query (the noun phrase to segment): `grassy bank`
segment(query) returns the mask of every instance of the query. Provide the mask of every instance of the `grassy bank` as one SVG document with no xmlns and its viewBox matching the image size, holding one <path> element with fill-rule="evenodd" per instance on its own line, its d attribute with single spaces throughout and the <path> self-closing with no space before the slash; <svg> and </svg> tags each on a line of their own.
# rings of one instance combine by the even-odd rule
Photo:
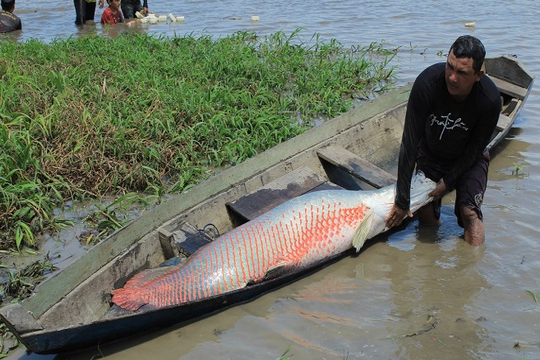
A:
<svg viewBox="0 0 540 360">
<path fill-rule="evenodd" d="M 208 176 L 217 169 L 233 165 L 300 133 L 321 119 L 331 118 L 351 108 L 357 99 L 366 98 L 391 86 L 393 68 L 389 64 L 393 55 L 378 44 L 346 48 L 336 41 L 321 41 L 317 35 L 305 37 L 298 31 L 288 35 L 282 32 L 260 38 L 256 33 L 240 32 L 217 40 L 208 35 L 162 38 L 145 35 L 127 35 L 116 38 L 89 37 L 54 41 L 48 44 L 33 40 L 23 43 L 2 43 L 0 50 L 0 140 L 4 145 L 0 150 L 0 249 L 19 249 L 24 245 L 35 246 L 36 234 L 70 224 L 53 216 L 53 210 L 68 200 L 100 197 L 107 193 L 134 202 L 132 194 L 146 194 L 155 200 L 167 193 L 179 192 Z M 102 215 L 112 229 L 123 224 L 103 210 Z"/>
</svg>

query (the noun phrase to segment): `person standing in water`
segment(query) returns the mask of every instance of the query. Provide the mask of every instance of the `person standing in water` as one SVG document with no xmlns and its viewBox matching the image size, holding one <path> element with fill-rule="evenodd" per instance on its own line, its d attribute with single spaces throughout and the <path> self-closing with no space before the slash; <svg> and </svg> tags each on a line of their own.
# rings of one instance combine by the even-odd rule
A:
<svg viewBox="0 0 540 360">
<path fill-rule="evenodd" d="M 482 68 L 486 51 L 480 40 L 472 36 L 466 35 L 458 38 L 451 46 L 446 62 L 433 65 L 424 70 L 415 81 L 409 97 L 399 157 L 397 189 L 395 201 L 386 221 L 388 228 L 399 225 L 406 215 L 412 216 L 409 209 L 411 176 L 415 168 L 437 183 L 436 189 L 430 193 L 434 200 L 418 211 L 420 223 L 440 226 L 440 214 L 441 198 L 450 191 L 456 189 L 456 198 L 454 211 L 460 226 L 464 228 L 464 240 L 475 247 L 485 242 L 485 232 L 481 207 L 487 184 L 488 167 L 490 159 L 489 153 L 486 149 L 499 118 L 501 107 L 501 100 L 499 91 L 491 79 L 484 75 Z"/>
<path fill-rule="evenodd" d="M 112 25 L 119 23 L 123 23 L 124 19 L 121 11 L 120 10 L 120 6 L 121 0 L 107 0 L 108 6 L 104 11 L 101 17 L 101 24 L 103 25 L 107 24 Z"/>
<path fill-rule="evenodd" d="M 128 19 L 135 18 L 135 13 L 137 12 L 141 12 L 143 16 L 148 14 L 148 5 L 147 0 L 143 0 L 143 4 L 142 5 L 140 0 L 122 0 L 121 5 L 121 9 L 125 19 Z"/>
<path fill-rule="evenodd" d="M 74 4 L 76 13 L 76 17 L 75 24 L 81 27 L 87 21 L 94 20 L 95 13 L 96 7 L 96 0 L 74 0 Z M 99 8 L 104 8 L 104 0 L 99 0 Z"/>
<path fill-rule="evenodd" d="M 15 6 L 15 0 L 1 0 L 1 6 L 2 10 L 0 10 L 0 33 L 5 33 L 23 29 L 22 28 L 22 23 L 19 17 L 14 14 Z"/>
</svg>

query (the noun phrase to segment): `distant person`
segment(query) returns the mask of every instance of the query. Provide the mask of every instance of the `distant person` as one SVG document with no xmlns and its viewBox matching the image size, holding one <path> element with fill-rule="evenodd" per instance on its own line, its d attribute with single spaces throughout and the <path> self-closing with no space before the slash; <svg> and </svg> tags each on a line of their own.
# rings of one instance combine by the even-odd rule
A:
<svg viewBox="0 0 540 360">
<path fill-rule="evenodd" d="M 111 25 L 124 22 L 124 18 L 120 9 L 121 0 L 107 0 L 108 6 L 104 11 L 101 17 L 101 24 L 104 25 L 106 24 Z"/>
<path fill-rule="evenodd" d="M 1 0 L 1 4 L 2 10 L 0 10 L 0 33 L 5 33 L 23 29 L 22 28 L 22 23 L 19 17 L 13 14 L 15 7 L 15 0 Z"/>
<path fill-rule="evenodd" d="M 142 12 L 143 16 L 148 14 L 148 5 L 147 0 L 143 0 L 143 4 L 141 6 L 141 1 L 139 0 L 122 0 L 121 3 L 121 9 L 124 16 L 127 19 L 135 18 L 135 13 L 138 12 Z"/>
<path fill-rule="evenodd" d="M 85 21 L 94 20 L 96 5 L 96 0 L 74 0 L 74 4 L 76 12 L 76 17 L 75 24 L 81 26 L 79 25 L 84 25 Z M 104 0 L 99 0 L 99 7 L 102 8 L 104 7 Z"/>
</svg>

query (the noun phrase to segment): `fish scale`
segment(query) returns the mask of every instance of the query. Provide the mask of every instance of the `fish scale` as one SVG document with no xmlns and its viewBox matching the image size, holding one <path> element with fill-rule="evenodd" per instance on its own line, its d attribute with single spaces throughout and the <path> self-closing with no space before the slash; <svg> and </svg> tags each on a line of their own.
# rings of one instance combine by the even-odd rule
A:
<svg viewBox="0 0 540 360">
<path fill-rule="evenodd" d="M 164 307 L 198 300 L 243 288 L 250 283 L 255 283 L 281 274 L 304 269 L 351 248 L 355 237 L 360 245 L 354 245 L 359 249 L 364 241 L 385 230 L 384 219 L 390 210 L 395 193 L 394 187 L 390 186 L 382 189 L 369 191 L 329 190 L 313 192 L 288 201 L 265 214 L 236 228 L 196 251 L 185 262 L 171 267 L 145 270 L 131 278 L 123 288 L 112 290 L 113 302 L 123 308 L 133 311 L 148 304 L 154 307 Z M 411 211 L 430 201 L 427 195 L 434 187 L 434 183 L 422 177 L 420 185 L 413 180 L 411 192 Z"/>
</svg>

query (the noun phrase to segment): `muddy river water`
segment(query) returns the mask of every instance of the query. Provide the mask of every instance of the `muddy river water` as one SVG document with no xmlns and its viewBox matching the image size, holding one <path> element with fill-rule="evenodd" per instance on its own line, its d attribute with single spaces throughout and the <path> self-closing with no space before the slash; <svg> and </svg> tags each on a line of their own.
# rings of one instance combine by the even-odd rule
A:
<svg viewBox="0 0 540 360">
<path fill-rule="evenodd" d="M 73 356 L 56 358 L 89 359 L 103 355 L 107 359 L 276 359 L 289 348 L 288 357 L 294 359 L 540 359 L 540 306 L 527 290 L 540 295 L 540 226 L 538 212 L 540 205 L 540 87 L 535 87 L 507 140 L 499 147 L 490 167 L 489 183 L 484 204 L 486 244 L 476 249 L 464 244 L 453 214 L 452 195 L 445 199 L 442 215 L 444 224 L 438 229 L 419 227 L 415 221 L 406 229 L 370 246 L 359 256 L 346 258 L 308 277 L 253 301 L 183 327 L 175 328 Z M 282 30 L 289 33 L 302 26 L 307 41 L 314 32 L 326 39 L 335 38 L 347 45 L 364 44 L 384 40 L 388 48 L 399 48 L 396 60 L 401 83 L 410 82 L 427 65 L 445 59 L 437 53 L 446 51 L 456 37 L 465 33 L 477 36 L 484 42 L 489 55 L 516 54 L 537 77 L 540 73 L 540 4 L 534 0 L 499 1 L 333 0 L 275 0 L 271 2 L 236 0 L 181 1 L 149 0 L 151 10 L 159 14 L 184 16 L 184 23 L 163 23 L 125 28 L 120 27 L 114 31 L 143 31 L 167 36 L 208 33 L 218 37 L 240 30 L 254 31 L 263 35 Z M 46 41 L 91 33 L 115 36 L 97 24 L 90 24 L 81 29 L 75 27 L 73 1 L 53 2 L 42 0 L 17 0 L 16 12 L 23 20 L 23 32 L 10 35 L 18 41 L 36 38 Z M 28 355 L 18 351 L 12 359 L 52 359 L 56 356 Z M 518 177 L 513 171 L 517 165 L 524 171 Z M 98 21 L 102 11 L 98 9 L 95 16 Z M 259 15 L 258 23 L 250 18 Z"/>
</svg>

